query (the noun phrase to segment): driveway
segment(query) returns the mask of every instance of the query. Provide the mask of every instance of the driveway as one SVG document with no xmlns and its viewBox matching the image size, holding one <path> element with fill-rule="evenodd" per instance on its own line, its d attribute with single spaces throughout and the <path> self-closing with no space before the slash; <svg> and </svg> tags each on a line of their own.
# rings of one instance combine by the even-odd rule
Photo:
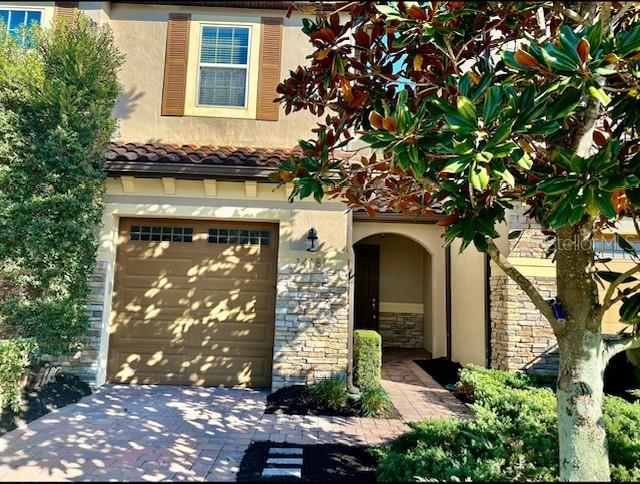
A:
<svg viewBox="0 0 640 484">
<path fill-rule="evenodd" d="M 182 480 L 233 481 L 243 455 L 255 434 L 264 411 L 267 392 L 241 389 L 207 388 L 168 386 L 106 385 L 77 404 L 67 406 L 30 423 L 27 427 L 10 432 L 0 439 L 0 481 L 15 480 L 27 481 L 60 480 L 133 480 Z"/>
</svg>

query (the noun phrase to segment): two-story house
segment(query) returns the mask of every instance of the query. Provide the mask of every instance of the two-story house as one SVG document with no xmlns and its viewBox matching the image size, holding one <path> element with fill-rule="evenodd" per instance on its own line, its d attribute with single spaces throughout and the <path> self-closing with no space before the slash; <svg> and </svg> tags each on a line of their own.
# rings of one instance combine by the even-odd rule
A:
<svg viewBox="0 0 640 484">
<path fill-rule="evenodd" d="M 115 110 L 120 130 L 104 157 L 108 178 L 97 268 L 93 277 L 94 297 L 90 302 L 91 328 L 82 351 L 67 363 L 94 383 L 115 382 L 277 387 L 350 372 L 353 328 L 372 328 L 381 332 L 384 347 L 421 349 L 435 357 L 448 356 L 456 361 L 509 368 L 552 368 L 555 340 L 543 319 L 512 282 L 471 247 L 460 255 L 457 245 L 445 249 L 437 217 L 412 219 L 388 213 L 371 219 L 335 201 L 288 203 L 291 186 L 278 186 L 267 179 L 281 160 L 296 154 L 297 140 L 308 137 L 316 119 L 307 113 L 286 114 L 274 101 L 277 83 L 304 61 L 311 48 L 301 29 L 303 14 L 297 10 L 287 19 L 288 2 L 234 1 L 154 2 L 97 1 L 93 2 L 0 2 L 0 15 L 10 30 L 34 21 L 45 26 L 78 10 L 100 24 L 109 24 L 126 61 L 119 75 L 124 90 Z M 508 228 L 526 228 L 527 236 L 516 245 L 505 237 L 501 246 L 521 269 L 553 297 L 553 264 L 544 259 L 544 237 L 515 212 Z"/>
</svg>

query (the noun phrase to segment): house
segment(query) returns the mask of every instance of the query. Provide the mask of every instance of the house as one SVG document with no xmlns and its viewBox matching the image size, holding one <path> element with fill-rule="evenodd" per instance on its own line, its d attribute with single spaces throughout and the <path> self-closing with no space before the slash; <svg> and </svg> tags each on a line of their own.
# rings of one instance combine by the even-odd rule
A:
<svg viewBox="0 0 640 484">
<path fill-rule="evenodd" d="M 96 2 L 0 2 L 0 15 L 11 30 L 34 21 L 45 26 L 78 10 L 112 29 L 126 62 L 119 75 L 124 91 L 115 109 L 120 131 L 105 155 L 106 195 L 97 266 L 92 281 L 94 296 L 89 304 L 91 326 L 82 351 L 64 363 L 98 386 L 106 382 L 252 386 L 274 388 L 350 372 L 353 328 L 374 328 L 381 333 L 384 347 L 421 350 L 435 357 L 447 356 L 464 364 L 490 365 L 502 368 L 552 371 L 555 364 L 555 340 L 550 329 L 519 289 L 473 247 L 460 254 L 457 243 L 445 249 L 437 216 L 415 218 L 383 213 L 374 218 L 347 210 L 341 202 L 287 201 L 292 187 L 273 184 L 268 177 L 281 161 L 296 154 L 297 139 L 307 137 L 316 120 L 306 112 L 286 116 L 274 100 L 277 82 L 304 61 L 310 47 L 302 31 L 302 12 L 285 17 L 287 2 L 207 1 L 182 2 L 102 1 Z M 525 229 L 520 240 L 500 239 L 501 249 L 551 298 L 554 292 L 553 263 L 544 258 L 547 238 L 516 209 L 502 231 Z M 597 247 L 617 258 L 625 254 L 604 237 Z"/>
</svg>

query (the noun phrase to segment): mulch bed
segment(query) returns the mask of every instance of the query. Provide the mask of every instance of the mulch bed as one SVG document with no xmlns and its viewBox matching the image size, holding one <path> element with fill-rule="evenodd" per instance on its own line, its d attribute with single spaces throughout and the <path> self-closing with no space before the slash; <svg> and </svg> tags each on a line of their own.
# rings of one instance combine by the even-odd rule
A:
<svg viewBox="0 0 640 484">
<path fill-rule="evenodd" d="M 54 381 L 45 385 L 39 390 L 33 390 L 24 393 L 21 409 L 16 413 L 9 409 L 4 410 L 0 415 L 0 436 L 14 429 L 20 424 L 27 423 L 49 413 L 54 409 L 60 408 L 70 404 L 75 403 L 85 396 L 91 394 L 91 390 L 88 384 L 80 380 L 77 376 L 61 373 L 56 376 Z"/>
<path fill-rule="evenodd" d="M 376 482 L 376 474 L 377 458 L 369 452 L 367 447 L 341 445 L 337 444 L 309 445 L 296 446 L 288 444 L 280 444 L 265 442 L 257 442 L 249 446 L 240 465 L 236 481 L 243 482 L 259 481 L 266 464 L 270 448 L 279 447 L 297 447 L 303 449 L 302 478 L 268 478 L 263 481 L 318 482 Z"/>
<path fill-rule="evenodd" d="M 441 357 L 442 358 L 413 360 L 418 365 L 441 385 L 447 389 L 447 385 L 455 385 L 459 380 L 459 370 L 463 368 L 459 363 L 448 360 L 447 358 Z"/>
<path fill-rule="evenodd" d="M 267 404 L 265 413 L 269 414 L 290 415 L 323 416 L 360 417 L 362 416 L 358 401 L 352 401 L 345 407 L 337 411 L 321 405 L 313 401 L 307 387 L 303 385 L 294 385 L 282 388 L 270 394 L 267 398 Z M 384 418 L 399 418 L 401 414 L 392 405 L 391 412 Z"/>
</svg>

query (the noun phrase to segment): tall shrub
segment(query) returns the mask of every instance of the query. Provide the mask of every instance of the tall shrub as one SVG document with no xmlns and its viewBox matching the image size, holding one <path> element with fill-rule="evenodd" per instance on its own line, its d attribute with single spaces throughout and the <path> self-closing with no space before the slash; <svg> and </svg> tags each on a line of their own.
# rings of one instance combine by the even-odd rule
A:
<svg viewBox="0 0 640 484">
<path fill-rule="evenodd" d="M 85 305 L 89 294 L 88 277 L 94 267 L 97 244 L 96 236 L 102 213 L 103 174 L 103 152 L 117 125 L 111 112 L 120 90 L 116 75 L 124 57 L 117 50 L 111 31 L 79 14 L 71 22 L 58 21 L 48 30 L 35 29 L 29 49 L 21 48 L 6 31 L 0 32 L 0 193 L 0 280 L 4 289 L 0 299 L 0 324 L 3 333 L 35 337 L 44 353 L 59 354 L 74 349 L 87 324 Z"/>
<path fill-rule="evenodd" d="M 29 364 L 36 355 L 37 351 L 37 345 L 34 339 L 26 338 L 18 338 L 9 340 L 0 340 L 0 412 L 6 407 L 11 407 L 15 412 L 19 408 L 21 393 L 20 380 Z"/>
<path fill-rule="evenodd" d="M 379 387 L 381 383 L 382 345 L 380 334 L 372 330 L 356 330 L 354 333 L 354 368 L 355 384 L 362 389 L 375 389 Z"/>
</svg>

